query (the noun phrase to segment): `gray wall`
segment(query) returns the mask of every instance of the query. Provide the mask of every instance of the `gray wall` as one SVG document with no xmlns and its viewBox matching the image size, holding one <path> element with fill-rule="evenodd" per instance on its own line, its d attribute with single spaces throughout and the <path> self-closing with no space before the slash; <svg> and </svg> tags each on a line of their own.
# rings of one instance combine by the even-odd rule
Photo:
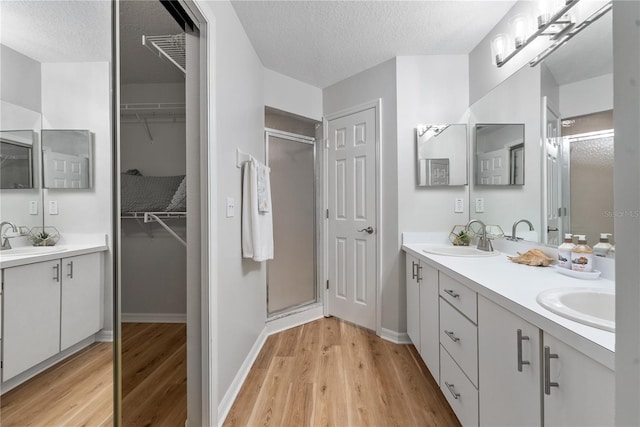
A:
<svg viewBox="0 0 640 427">
<path fill-rule="evenodd" d="M 614 205 L 616 213 L 622 214 L 615 217 L 616 250 L 616 425 L 623 426 L 640 425 L 640 363 L 640 287 L 637 282 L 640 275 L 640 264 L 637 257 L 640 252 L 640 222 L 637 214 L 640 210 L 640 138 L 640 28 L 640 3 L 632 1 L 614 1 L 613 6 L 614 85 L 615 164 L 614 169 Z"/>
<path fill-rule="evenodd" d="M 0 80 L 0 100 L 8 102 L 38 112 L 42 112 L 41 95 L 41 66 L 40 62 L 34 60 L 4 45 L 0 44 L 0 74 L 2 77 Z M 15 83 L 20 81 L 20 85 Z"/>
</svg>

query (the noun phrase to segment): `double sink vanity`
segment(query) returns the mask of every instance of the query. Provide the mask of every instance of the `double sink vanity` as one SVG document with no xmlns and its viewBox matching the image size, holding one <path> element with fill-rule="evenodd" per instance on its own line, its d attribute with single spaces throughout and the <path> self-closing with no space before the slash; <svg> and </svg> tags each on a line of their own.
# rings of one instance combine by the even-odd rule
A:
<svg viewBox="0 0 640 427">
<path fill-rule="evenodd" d="M 102 242 L 98 239 L 77 244 L 65 244 L 53 246 L 23 246 L 0 251 L 0 266 L 2 277 L 1 301 L 0 306 L 2 365 L 2 393 L 6 392 L 71 354 L 95 341 L 95 335 L 103 328 L 104 274 L 103 251 L 108 249 L 103 235 Z"/>
<path fill-rule="evenodd" d="M 457 416 L 463 425 L 597 425 L 614 425 L 614 353 L 615 347 L 614 298 L 615 286 L 612 275 L 604 265 L 602 277 L 596 280 L 583 280 L 559 274 L 554 267 L 534 267 L 513 263 L 506 257 L 538 246 L 552 256 L 553 248 L 495 238 L 493 252 L 480 251 L 474 247 L 454 247 L 436 233 L 403 233 L 403 248 L 406 254 L 407 310 L 407 332 Z"/>
</svg>

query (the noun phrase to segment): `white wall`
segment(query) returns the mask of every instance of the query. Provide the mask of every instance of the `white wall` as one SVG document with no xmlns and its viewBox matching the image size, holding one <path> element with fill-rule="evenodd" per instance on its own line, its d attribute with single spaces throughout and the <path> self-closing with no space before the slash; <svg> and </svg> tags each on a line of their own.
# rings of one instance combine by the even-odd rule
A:
<svg viewBox="0 0 640 427">
<path fill-rule="evenodd" d="M 111 71 L 109 62 L 95 62 L 91 63 L 42 63 L 42 101 L 43 129 L 89 129 L 93 136 L 93 188 L 84 190 L 55 189 L 43 190 L 45 207 L 50 199 L 58 202 L 59 215 L 44 214 L 44 222 L 46 226 L 55 226 L 62 236 L 74 234 L 85 234 L 108 235 L 108 245 L 112 248 L 112 164 L 111 105 Z M 105 271 L 105 329 L 111 329 L 112 319 L 112 267 L 111 250 L 106 254 Z"/>
<path fill-rule="evenodd" d="M 197 2 L 211 22 L 209 29 L 215 56 L 210 58 L 211 73 L 215 78 L 215 89 L 209 102 L 215 106 L 211 120 L 215 130 L 215 154 L 217 158 L 216 197 L 211 206 L 219 208 L 217 227 L 209 237 L 217 244 L 216 273 L 212 278 L 212 283 L 216 316 L 213 321 L 217 336 L 216 344 L 217 354 L 213 357 L 219 362 L 212 369 L 217 372 L 217 393 L 221 401 L 250 351 L 265 326 L 266 314 L 266 271 L 264 263 L 241 259 L 241 225 L 240 218 L 241 196 L 241 170 L 236 167 L 236 146 L 258 158 L 263 158 L 264 96 L 264 70 L 230 2 Z M 233 197 L 236 202 L 236 217 L 225 218 L 226 197 Z"/>
<path fill-rule="evenodd" d="M 589 114 L 613 109 L 614 105 L 613 88 L 613 73 L 560 86 L 560 111 L 563 118 Z"/>
<path fill-rule="evenodd" d="M 132 315 L 153 315 L 157 319 L 169 319 L 186 315 L 186 248 L 158 224 L 141 225 L 137 220 L 123 219 L 122 224 L 121 253 L 121 311 L 125 321 Z M 185 119 L 174 122 L 149 121 L 148 125 L 154 141 L 149 140 L 144 124 L 140 122 L 122 121 L 120 131 L 120 170 L 137 169 L 146 176 L 169 176 L 186 174 L 186 148 Z M 185 103 L 185 87 L 184 83 L 164 84 L 133 84 L 121 86 L 121 103 Z M 168 225 L 181 236 L 186 236 L 186 222 L 182 220 L 167 220 Z"/>
<path fill-rule="evenodd" d="M 38 62 L 4 45 L 0 44 L 0 74 L 2 77 L 0 80 L 0 100 L 11 103 L 37 112 L 41 112 L 41 64 Z"/>
<path fill-rule="evenodd" d="M 499 186 L 493 187 L 471 185 L 471 204 L 475 203 L 475 198 L 484 197 L 485 213 L 470 212 L 471 217 L 479 219 L 488 224 L 497 224 L 509 235 L 514 222 L 524 217 L 534 224 L 535 230 L 540 230 L 541 218 L 540 206 L 541 200 L 541 161 L 540 132 L 541 114 L 540 110 L 541 88 L 541 80 L 540 67 L 524 67 L 470 107 L 470 124 L 471 136 L 474 136 L 474 126 L 478 123 L 525 123 L 525 182 L 524 186 L 503 187 Z M 475 175 L 475 167 L 472 161 L 471 176 Z M 472 152 L 471 159 L 475 158 Z"/>
<path fill-rule="evenodd" d="M 320 89 L 292 78 L 268 69 L 264 69 L 264 105 L 289 112 L 318 121 L 322 121 L 322 90 Z"/>
<path fill-rule="evenodd" d="M 382 132 L 381 138 L 380 171 L 382 217 L 379 218 L 380 226 L 378 237 L 381 241 L 381 278 L 382 299 L 379 303 L 382 316 L 382 327 L 394 331 L 402 331 L 401 327 L 406 321 L 399 286 L 404 270 L 400 268 L 398 245 L 399 233 L 398 229 L 397 158 L 397 138 L 396 123 L 397 119 L 396 60 L 392 59 L 328 87 L 323 90 L 323 111 L 325 116 L 338 111 L 381 98 L 382 102 L 381 110 Z"/>
<path fill-rule="evenodd" d="M 456 224 L 466 224 L 469 217 L 468 205 L 463 213 L 454 213 L 455 198 L 462 198 L 468 201 L 468 186 L 456 186 L 440 188 L 416 187 L 416 144 L 415 129 L 418 124 L 459 123 L 466 123 L 467 118 L 469 85 L 467 55 L 450 55 L 448 56 L 402 56 L 397 58 L 397 93 L 398 189 L 399 229 L 400 233 L 410 231 L 448 231 Z M 463 157 L 460 161 L 466 163 Z"/>
<path fill-rule="evenodd" d="M 640 287 L 637 282 L 640 275 L 640 264 L 637 257 L 640 252 L 640 222 L 637 217 L 640 210 L 640 146 L 640 83 L 640 25 L 640 2 L 615 1 L 613 5 L 614 88 L 615 165 L 614 170 L 614 205 L 617 215 L 615 219 L 616 249 L 616 426 L 640 426 L 640 363 Z"/>
</svg>

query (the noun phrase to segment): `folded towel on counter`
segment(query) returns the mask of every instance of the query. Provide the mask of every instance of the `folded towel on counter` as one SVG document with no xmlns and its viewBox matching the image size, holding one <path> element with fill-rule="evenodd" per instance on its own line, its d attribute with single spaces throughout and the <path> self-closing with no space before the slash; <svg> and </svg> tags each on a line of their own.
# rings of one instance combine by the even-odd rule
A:
<svg viewBox="0 0 640 427">
<path fill-rule="evenodd" d="M 242 250 L 244 258 L 250 258 L 258 262 L 265 261 L 269 259 L 273 259 L 274 254 L 273 247 L 273 225 L 271 212 L 260 212 L 258 205 L 258 169 L 259 163 L 254 159 L 249 160 L 243 164 L 242 203 Z M 270 191 L 266 195 L 268 205 L 271 206 Z"/>
</svg>

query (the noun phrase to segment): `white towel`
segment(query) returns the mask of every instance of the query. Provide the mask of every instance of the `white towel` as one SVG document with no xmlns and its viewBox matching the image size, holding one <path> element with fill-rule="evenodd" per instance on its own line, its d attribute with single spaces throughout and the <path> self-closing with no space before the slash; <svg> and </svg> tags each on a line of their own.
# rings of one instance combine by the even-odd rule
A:
<svg viewBox="0 0 640 427">
<path fill-rule="evenodd" d="M 271 211 L 270 190 L 270 168 L 265 165 L 259 163 L 257 167 L 257 180 L 258 202 L 258 206 L 259 212 L 264 213 Z"/>
<path fill-rule="evenodd" d="M 243 165 L 242 225 L 242 249 L 244 258 L 251 258 L 255 261 L 260 262 L 273 258 L 273 229 L 272 216 L 271 212 L 260 213 L 258 206 L 258 163 L 254 158 Z M 267 203 L 271 206 L 270 191 L 267 191 Z"/>
</svg>

